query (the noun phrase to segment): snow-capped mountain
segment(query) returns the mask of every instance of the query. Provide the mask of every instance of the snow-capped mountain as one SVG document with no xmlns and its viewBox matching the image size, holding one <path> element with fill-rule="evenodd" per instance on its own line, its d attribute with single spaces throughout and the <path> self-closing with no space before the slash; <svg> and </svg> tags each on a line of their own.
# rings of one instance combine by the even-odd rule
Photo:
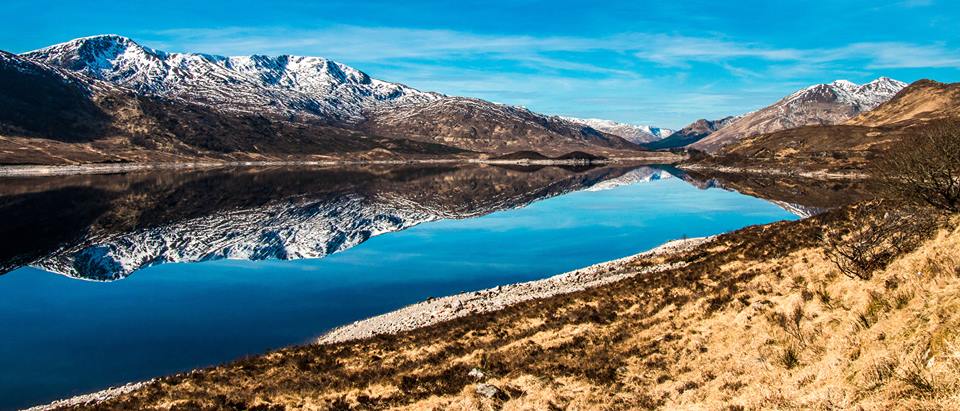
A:
<svg viewBox="0 0 960 411">
<path fill-rule="evenodd" d="M 663 128 L 623 123 L 602 119 L 585 119 L 570 117 L 561 117 L 565 120 L 588 126 L 599 131 L 615 135 L 637 144 L 647 143 L 664 139 L 674 133 L 674 130 Z"/>
<path fill-rule="evenodd" d="M 604 157 L 626 152 L 635 157 L 640 147 L 620 137 L 553 116 L 547 116 L 522 108 L 470 98 L 447 96 L 373 78 L 358 70 L 324 58 L 283 55 L 274 57 L 260 55 L 233 57 L 191 53 L 170 53 L 141 46 L 129 38 L 116 35 L 103 35 L 77 39 L 19 55 L 9 55 L 11 62 L 0 61 L 0 81 L 29 86 L 0 89 L 0 112 L 18 111 L 5 117 L 0 113 L 0 131 L 6 136 L 35 138 L 7 146 L 42 144 L 35 137 L 64 141 L 60 126 L 43 127 L 51 117 L 55 123 L 81 126 L 91 123 L 70 117 L 74 110 L 55 109 L 45 115 L 43 101 L 57 101 L 75 88 L 91 90 L 75 99 L 103 117 L 97 130 L 83 130 L 83 139 L 72 138 L 51 153 L 47 148 L 30 151 L 30 157 L 10 158 L 23 150 L 6 147 L 0 140 L 0 160 L 38 164 L 165 161 L 175 158 L 283 159 L 304 158 L 383 158 L 464 155 L 467 149 L 479 156 L 528 150 L 557 155 L 579 150 Z M 14 67 L 13 60 L 42 71 L 64 74 L 83 83 L 83 87 L 31 85 L 35 78 L 6 67 Z M 110 147 L 86 148 L 84 141 L 109 141 Z M 14 93 L 33 89 L 32 93 Z"/>
<path fill-rule="evenodd" d="M 908 84 L 886 77 L 881 77 L 873 81 L 862 85 L 845 80 L 837 80 L 828 84 L 817 84 L 795 92 L 781 101 L 787 108 L 800 106 L 809 101 L 827 101 L 849 106 L 860 112 L 869 111 L 890 99 Z"/>
<path fill-rule="evenodd" d="M 640 167 L 626 173 L 619 177 L 608 179 L 598 183 L 584 190 L 592 192 L 608 190 L 623 186 L 651 182 L 675 177 L 667 171 L 659 168 L 647 167 Z"/>
<path fill-rule="evenodd" d="M 750 113 L 691 145 L 691 147 L 708 151 L 715 151 L 728 144 L 746 137 L 809 125 L 825 125 L 840 124 L 889 100 L 908 84 L 885 77 L 881 77 L 871 82 L 861 85 L 844 80 L 838 80 L 831 83 L 813 85 L 797 91 L 770 106 Z"/>
<path fill-rule="evenodd" d="M 283 55 L 274 57 L 259 55 L 235 57 L 188 53 L 169 53 L 144 47 L 129 38 L 115 35 L 101 35 L 77 39 L 23 54 L 26 58 L 77 72 L 135 90 L 140 93 L 182 99 L 223 109 L 244 112 L 271 112 L 281 114 L 305 114 L 348 123 L 359 121 L 367 110 L 395 104 L 426 101 L 441 98 L 440 94 L 423 92 L 404 85 L 377 80 L 354 68 L 324 58 Z"/>
</svg>

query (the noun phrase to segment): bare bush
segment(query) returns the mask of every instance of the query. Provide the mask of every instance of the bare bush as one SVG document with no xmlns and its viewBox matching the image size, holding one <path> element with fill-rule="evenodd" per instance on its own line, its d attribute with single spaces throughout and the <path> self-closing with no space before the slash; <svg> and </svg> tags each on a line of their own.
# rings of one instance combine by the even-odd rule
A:
<svg viewBox="0 0 960 411">
<path fill-rule="evenodd" d="M 823 235 L 827 249 L 827 257 L 838 269 L 842 274 L 855 279 L 869 280 L 875 271 L 884 268 L 897 256 L 915 249 L 934 229 L 937 221 L 928 214 L 907 210 L 888 209 L 872 215 L 866 215 L 855 224 L 848 224 L 828 230 Z M 883 203 L 876 206 L 883 210 Z"/>
<path fill-rule="evenodd" d="M 960 121 L 941 121 L 924 126 L 915 138 L 895 147 L 881 160 L 876 163 L 874 174 L 889 196 L 917 204 L 928 205 L 954 213 L 960 211 Z"/>
<path fill-rule="evenodd" d="M 776 325 L 793 338 L 800 348 L 806 347 L 807 343 L 805 336 L 802 329 L 802 322 L 804 318 L 804 313 L 802 304 L 798 304 L 788 313 L 773 312 L 770 316 L 770 321 Z"/>
<path fill-rule="evenodd" d="M 928 348 L 916 353 L 910 357 L 906 364 L 901 369 L 899 376 L 900 380 L 912 387 L 915 390 L 922 393 L 929 393 L 934 391 L 936 387 L 932 378 L 925 365 L 928 359 L 927 356 L 930 352 Z"/>
</svg>

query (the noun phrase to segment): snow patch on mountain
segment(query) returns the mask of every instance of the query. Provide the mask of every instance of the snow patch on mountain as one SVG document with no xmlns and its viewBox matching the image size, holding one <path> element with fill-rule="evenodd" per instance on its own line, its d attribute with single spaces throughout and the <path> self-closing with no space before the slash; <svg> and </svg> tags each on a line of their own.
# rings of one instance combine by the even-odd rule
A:
<svg viewBox="0 0 960 411">
<path fill-rule="evenodd" d="M 846 80 L 839 80 L 829 83 L 813 85 L 797 91 L 769 106 L 747 114 L 690 146 L 701 150 L 715 151 L 742 138 L 810 125 L 827 125 L 840 124 L 889 100 L 908 84 L 885 77 L 881 77 L 862 86 Z"/>
<path fill-rule="evenodd" d="M 806 206 L 794 203 L 769 199 L 768 201 L 793 214 L 801 218 L 806 218 L 820 214 L 828 210 L 826 209 L 818 207 Z"/>
<path fill-rule="evenodd" d="M 830 83 L 813 85 L 794 93 L 782 100 L 782 104 L 777 105 L 789 105 L 814 99 L 829 94 L 837 103 L 854 107 L 859 112 L 870 111 L 891 98 L 908 85 L 906 83 L 886 77 L 881 77 L 866 84 L 860 85 L 847 80 L 837 80 Z"/>
<path fill-rule="evenodd" d="M 429 101 L 443 96 L 436 93 L 423 92 L 401 84 L 377 80 L 354 68 L 324 58 L 286 55 L 276 56 L 255 55 L 234 57 L 189 53 L 169 53 L 141 46 L 129 38 L 115 35 L 102 35 L 78 39 L 22 54 L 28 58 L 136 90 L 141 93 L 181 99 L 210 105 L 222 109 L 244 112 L 269 112 L 286 115 L 305 114 L 343 122 L 356 122 L 362 120 L 364 112 L 380 107 L 403 103 Z"/>
<path fill-rule="evenodd" d="M 641 144 L 659 140 L 668 137 L 675 132 L 674 130 L 644 125 L 639 125 L 617 122 L 610 120 L 590 118 L 585 119 L 570 117 L 560 117 L 565 120 L 579 124 L 588 126 L 602 132 L 615 135 L 637 144 Z"/>
</svg>

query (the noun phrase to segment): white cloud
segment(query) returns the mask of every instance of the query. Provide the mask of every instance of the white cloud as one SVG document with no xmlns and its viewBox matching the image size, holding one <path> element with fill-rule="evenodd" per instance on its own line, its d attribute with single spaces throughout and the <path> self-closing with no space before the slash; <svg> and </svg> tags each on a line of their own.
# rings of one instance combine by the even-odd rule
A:
<svg viewBox="0 0 960 411">
<path fill-rule="evenodd" d="M 270 54 L 315 54 L 351 62 L 387 62 L 402 59 L 410 60 L 495 59 L 514 61 L 540 68 L 583 71 L 616 75 L 632 75 L 634 71 L 595 64 L 586 59 L 578 61 L 549 57 L 554 53 L 587 53 L 600 52 L 626 55 L 667 67 L 685 67 L 694 62 L 715 63 L 737 74 L 759 73 L 757 69 L 730 64 L 734 61 L 752 59 L 781 64 L 819 64 L 852 60 L 864 60 L 867 68 L 902 68 L 951 67 L 960 65 L 960 52 L 941 45 L 917 44 L 902 42 L 864 42 L 825 48 L 802 49 L 773 47 L 764 44 L 726 39 L 719 35 L 698 37 L 647 33 L 627 33 L 603 37 L 496 35 L 477 34 L 450 30 L 335 25 L 319 29 L 301 30 L 230 27 L 213 29 L 176 29 L 145 33 L 150 45 L 163 49 L 237 55 L 257 53 Z"/>
<path fill-rule="evenodd" d="M 592 117 L 607 117 L 615 120 L 642 123 L 654 118 L 654 125 L 681 127 L 694 118 L 711 118 L 756 109 L 809 82 L 870 75 L 872 70 L 915 68 L 960 67 L 960 53 L 942 44 L 918 44 L 903 42 L 864 42 L 817 48 L 783 48 L 757 42 L 740 41 L 720 35 L 689 36 L 649 33 L 624 33 L 599 37 L 495 35 L 446 30 L 336 25 L 309 30 L 249 28 L 179 29 L 143 33 L 144 44 L 169 51 L 203 52 L 229 55 L 268 54 L 320 55 L 353 65 L 385 80 L 403 82 L 418 88 L 525 106 L 545 113 Z M 719 82 L 715 89 L 696 87 Z M 715 67 L 701 71 L 703 64 Z M 739 83 L 730 85 L 731 77 Z"/>
<path fill-rule="evenodd" d="M 823 54 L 836 60 L 858 58 L 868 60 L 867 69 L 915 68 L 931 68 L 954 67 L 960 68 L 960 52 L 948 49 L 941 45 L 917 45 L 899 42 L 879 42 L 875 43 L 857 43 L 833 50 L 827 51 Z"/>
</svg>

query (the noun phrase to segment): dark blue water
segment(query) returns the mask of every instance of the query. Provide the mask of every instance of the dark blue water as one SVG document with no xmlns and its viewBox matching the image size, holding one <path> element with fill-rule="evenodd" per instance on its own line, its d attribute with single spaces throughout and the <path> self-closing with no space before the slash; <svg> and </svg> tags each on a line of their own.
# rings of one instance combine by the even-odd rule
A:
<svg viewBox="0 0 960 411">
<path fill-rule="evenodd" d="M 749 225 L 796 218 L 784 210 L 766 201 L 719 189 L 701 190 L 675 178 L 593 192 L 581 191 L 536 202 L 524 208 L 497 212 L 473 219 L 438 221 L 375 237 L 349 250 L 323 259 L 288 261 L 248 261 L 230 260 L 160 265 L 144 269 L 125 279 L 106 283 L 82 281 L 24 267 L 0 277 L 0 409 L 25 406 L 115 385 L 217 363 L 287 345 L 307 342 L 326 329 L 436 296 L 543 277 L 646 250 L 671 239 L 717 234 Z"/>
</svg>

